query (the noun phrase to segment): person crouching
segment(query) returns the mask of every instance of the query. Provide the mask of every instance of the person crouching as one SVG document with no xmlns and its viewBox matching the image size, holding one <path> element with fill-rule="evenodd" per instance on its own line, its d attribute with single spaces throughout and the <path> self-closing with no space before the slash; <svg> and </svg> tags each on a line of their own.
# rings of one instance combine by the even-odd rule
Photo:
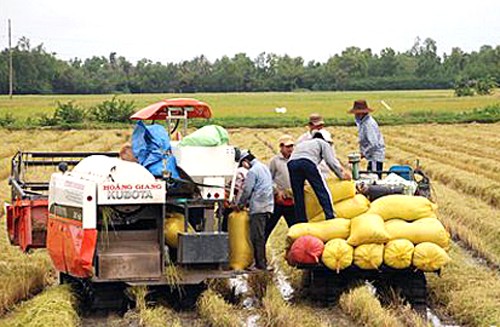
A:
<svg viewBox="0 0 500 327">
<path fill-rule="evenodd" d="M 331 195 L 325 180 L 319 170 L 318 165 L 323 159 L 327 165 L 339 179 L 351 180 L 350 172 L 344 169 L 336 157 L 329 134 L 322 130 L 318 130 L 313 135 L 313 139 L 302 142 L 296 145 L 294 150 L 287 164 L 294 198 L 295 208 L 295 215 L 297 219 L 307 219 L 306 215 L 304 195 L 304 183 L 307 180 L 311 186 L 323 209 L 326 219 L 332 219 L 336 217 L 333 207 Z"/>
</svg>

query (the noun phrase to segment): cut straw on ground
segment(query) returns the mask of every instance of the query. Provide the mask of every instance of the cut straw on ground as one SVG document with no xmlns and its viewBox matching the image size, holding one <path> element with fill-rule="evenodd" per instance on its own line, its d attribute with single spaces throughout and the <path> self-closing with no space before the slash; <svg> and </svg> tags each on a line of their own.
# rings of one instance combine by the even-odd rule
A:
<svg viewBox="0 0 500 327">
<path fill-rule="evenodd" d="M 17 308 L 8 314 L 4 319 L 0 320 L 0 327 L 24 327 L 28 326 L 35 327 L 49 327 L 62 326 L 67 327 L 80 326 L 80 320 L 77 312 L 75 308 L 76 304 L 73 294 L 69 286 L 56 286 L 45 291 L 34 298 L 23 303 Z"/>
</svg>

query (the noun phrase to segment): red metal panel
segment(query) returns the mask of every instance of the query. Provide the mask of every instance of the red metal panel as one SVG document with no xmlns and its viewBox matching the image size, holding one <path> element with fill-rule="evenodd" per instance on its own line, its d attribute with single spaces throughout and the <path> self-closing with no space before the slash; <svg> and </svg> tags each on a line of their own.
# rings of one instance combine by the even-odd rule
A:
<svg viewBox="0 0 500 327">
<path fill-rule="evenodd" d="M 93 229 L 82 229 L 82 222 L 72 219 L 68 219 L 52 215 L 49 219 L 47 241 L 47 247 L 55 267 L 59 271 L 64 272 L 76 277 L 84 278 L 91 277 L 93 273 L 93 258 L 95 250 L 97 237 L 97 230 Z"/>
<path fill-rule="evenodd" d="M 24 252 L 31 248 L 38 248 L 45 247 L 46 232 L 46 228 L 48 212 L 48 203 L 47 199 L 27 200 L 18 200 L 12 205 L 7 205 L 7 225 L 8 233 L 11 244 L 20 246 Z"/>
<path fill-rule="evenodd" d="M 167 117 L 167 113 L 166 108 L 191 108 L 194 110 L 188 111 L 188 118 L 212 118 L 212 111 L 208 104 L 195 99 L 187 98 L 175 98 L 173 99 L 166 99 L 153 104 L 146 107 L 137 112 L 130 117 L 130 119 L 135 120 L 165 120 Z"/>
</svg>

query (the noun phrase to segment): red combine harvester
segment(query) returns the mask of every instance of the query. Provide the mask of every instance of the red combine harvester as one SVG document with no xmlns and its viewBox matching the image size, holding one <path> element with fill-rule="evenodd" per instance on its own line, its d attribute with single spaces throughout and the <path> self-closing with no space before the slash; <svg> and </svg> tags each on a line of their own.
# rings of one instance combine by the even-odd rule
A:
<svg viewBox="0 0 500 327">
<path fill-rule="evenodd" d="M 229 253 L 228 233 L 221 231 L 222 203 L 225 199 L 225 185 L 233 179 L 239 153 L 238 149 L 228 145 L 210 146 L 179 146 L 178 142 L 171 142 L 170 154 L 175 156 L 180 177 L 175 179 L 164 170 L 160 176 L 154 175 L 140 164 L 119 159 L 117 153 L 79 152 L 18 152 L 12 160 L 10 183 L 12 190 L 11 204 L 7 205 L 7 226 L 10 242 L 24 250 L 46 247 L 62 283 L 73 283 L 89 304 L 99 307 L 116 306 L 121 293 L 130 285 L 144 285 L 168 288 L 172 296 L 183 293 L 184 297 L 175 299 L 183 305 L 192 305 L 207 279 L 234 277 L 237 273 L 228 269 Z M 169 99 L 151 105 L 139 111 L 130 118 L 136 120 L 166 120 L 169 134 L 174 134 L 181 123 L 186 130 L 188 118 L 209 118 L 213 115 L 208 105 L 195 99 Z M 179 233 L 177 248 L 165 245 L 165 216 L 184 215 L 184 230 Z M 180 276 L 167 276 L 168 267 L 175 267 Z M 41 171 L 45 172 L 46 180 L 33 180 Z M 171 291 L 183 287 L 184 292 Z"/>
</svg>

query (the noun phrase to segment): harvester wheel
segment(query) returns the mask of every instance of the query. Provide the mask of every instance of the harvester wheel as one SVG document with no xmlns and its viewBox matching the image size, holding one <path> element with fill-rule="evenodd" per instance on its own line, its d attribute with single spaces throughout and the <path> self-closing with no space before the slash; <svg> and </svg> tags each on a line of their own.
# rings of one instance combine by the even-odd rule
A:
<svg viewBox="0 0 500 327">
<path fill-rule="evenodd" d="M 198 283 L 200 284 L 186 285 L 180 286 L 172 288 L 170 290 L 168 299 L 172 307 L 177 310 L 190 310 L 195 308 L 197 301 L 199 297 L 207 288 L 206 283 Z"/>
</svg>

